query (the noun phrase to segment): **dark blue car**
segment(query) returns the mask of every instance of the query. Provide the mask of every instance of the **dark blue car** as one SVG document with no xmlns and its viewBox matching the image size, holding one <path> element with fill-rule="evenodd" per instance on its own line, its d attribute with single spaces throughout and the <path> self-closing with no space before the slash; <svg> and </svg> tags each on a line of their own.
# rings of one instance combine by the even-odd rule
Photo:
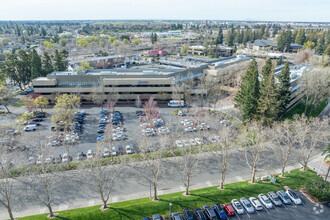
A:
<svg viewBox="0 0 330 220">
<path fill-rule="evenodd" d="M 218 203 L 217 203 L 215 204 L 214 205 L 214 209 L 216 213 L 220 218 L 221 219 L 226 219 L 227 217 L 226 213 L 223 207 Z"/>
</svg>

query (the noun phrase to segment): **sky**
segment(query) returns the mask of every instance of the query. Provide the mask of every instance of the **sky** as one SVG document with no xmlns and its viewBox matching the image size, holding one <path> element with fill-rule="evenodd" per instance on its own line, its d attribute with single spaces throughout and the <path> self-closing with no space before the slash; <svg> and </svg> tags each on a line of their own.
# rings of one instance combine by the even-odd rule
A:
<svg viewBox="0 0 330 220">
<path fill-rule="evenodd" d="M 158 20 L 251 20 L 274 21 L 301 21 L 330 22 L 330 0 L 0 0 L 0 20 L 104 20 L 141 20 L 139 19 Z"/>
</svg>

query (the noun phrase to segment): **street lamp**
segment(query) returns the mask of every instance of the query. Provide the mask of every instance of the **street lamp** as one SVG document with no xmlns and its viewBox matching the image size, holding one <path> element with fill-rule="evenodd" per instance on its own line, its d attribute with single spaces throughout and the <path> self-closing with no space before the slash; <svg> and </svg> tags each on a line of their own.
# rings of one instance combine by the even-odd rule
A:
<svg viewBox="0 0 330 220">
<path fill-rule="evenodd" d="M 169 205 L 169 219 L 171 219 L 171 208 L 173 204 L 170 202 Z"/>
</svg>

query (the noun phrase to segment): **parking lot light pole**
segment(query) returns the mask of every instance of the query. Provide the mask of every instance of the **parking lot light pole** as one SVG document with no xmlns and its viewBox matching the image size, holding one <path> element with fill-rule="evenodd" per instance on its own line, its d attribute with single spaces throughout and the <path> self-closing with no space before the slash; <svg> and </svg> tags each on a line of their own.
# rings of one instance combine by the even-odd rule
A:
<svg viewBox="0 0 330 220">
<path fill-rule="evenodd" d="M 169 205 L 169 219 L 171 219 L 171 208 L 173 204 L 170 202 Z"/>
</svg>

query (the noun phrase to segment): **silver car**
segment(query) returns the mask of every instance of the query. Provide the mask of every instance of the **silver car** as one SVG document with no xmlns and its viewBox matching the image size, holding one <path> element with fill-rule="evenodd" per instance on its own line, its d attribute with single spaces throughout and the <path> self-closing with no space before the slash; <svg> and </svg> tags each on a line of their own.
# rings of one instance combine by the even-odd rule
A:
<svg viewBox="0 0 330 220">
<path fill-rule="evenodd" d="M 291 204 L 291 201 L 288 195 L 282 190 L 278 191 L 277 190 L 277 194 L 280 199 L 281 199 L 284 204 Z"/>
<path fill-rule="evenodd" d="M 262 210 L 263 208 L 262 204 L 260 202 L 257 198 L 253 197 L 250 197 L 249 200 L 253 206 L 256 210 Z"/>
<path fill-rule="evenodd" d="M 242 206 L 237 199 L 233 199 L 231 202 L 233 207 L 238 214 L 244 214 L 244 210 Z"/>
<path fill-rule="evenodd" d="M 273 208 L 273 206 L 270 200 L 263 194 L 259 194 L 258 197 L 260 201 L 265 207 L 271 209 L 269 208 Z"/>
<path fill-rule="evenodd" d="M 254 209 L 249 200 L 248 200 L 244 197 L 240 199 L 240 201 L 242 205 L 248 213 L 254 213 Z"/>
<path fill-rule="evenodd" d="M 302 202 L 298 195 L 293 191 L 289 189 L 286 191 L 287 194 L 294 204 L 298 205 L 302 203 Z"/>
<path fill-rule="evenodd" d="M 272 191 L 271 192 L 267 192 L 269 193 L 267 194 L 269 199 L 272 201 L 275 206 L 282 206 L 283 204 L 277 195 Z"/>
</svg>

